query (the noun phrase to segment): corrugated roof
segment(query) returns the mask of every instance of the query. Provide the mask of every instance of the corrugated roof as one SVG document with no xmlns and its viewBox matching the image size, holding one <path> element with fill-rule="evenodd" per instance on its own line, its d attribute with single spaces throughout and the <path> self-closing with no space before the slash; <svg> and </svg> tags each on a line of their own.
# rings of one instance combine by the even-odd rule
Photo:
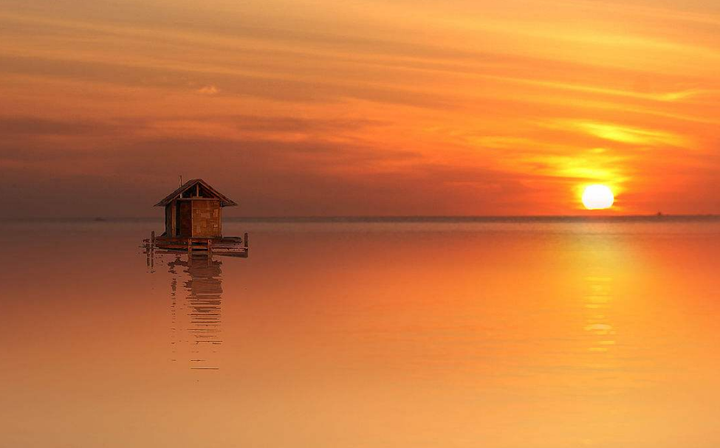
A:
<svg viewBox="0 0 720 448">
<path fill-rule="evenodd" d="M 154 206 L 165 206 L 182 195 L 186 191 L 193 187 L 197 184 L 201 184 L 206 189 L 213 195 L 220 200 L 220 204 L 222 207 L 229 206 L 235 206 L 238 204 L 217 191 L 203 180 L 201 179 L 191 179 L 185 183 L 173 192 L 156 204 Z"/>
</svg>

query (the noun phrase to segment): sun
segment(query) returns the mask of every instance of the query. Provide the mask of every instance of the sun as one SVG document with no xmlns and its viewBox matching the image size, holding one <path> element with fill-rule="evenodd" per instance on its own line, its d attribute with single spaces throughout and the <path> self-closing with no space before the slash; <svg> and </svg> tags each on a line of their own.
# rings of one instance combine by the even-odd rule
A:
<svg viewBox="0 0 720 448">
<path fill-rule="evenodd" d="M 594 185 L 590 185 L 585 188 L 582 195 L 582 201 L 585 207 L 590 210 L 608 209 L 614 204 L 614 196 L 610 188 L 605 185 L 596 184 Z"/>
</svg>

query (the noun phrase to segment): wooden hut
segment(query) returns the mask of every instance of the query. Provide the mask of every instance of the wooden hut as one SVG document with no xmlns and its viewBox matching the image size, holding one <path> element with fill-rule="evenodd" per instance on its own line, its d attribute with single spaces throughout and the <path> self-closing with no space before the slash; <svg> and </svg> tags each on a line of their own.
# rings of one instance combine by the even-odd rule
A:
<svg viewBox="0 0 720 448">
<path fill-rule="evenodd" d="M 222 237 L 222 207 L 238 205 L 201 179 L 193 179 L 186 182 L 173 192 L 159 202 L 154 206 L 161 206 L 165 208 L 165 232 L 162 236 L 173 237 Z"/>
<path fill-rule="evenodd" d="M 155 205 L 165 209 L 165 231 L 158 239 L 153 236 L 147 241 L 150 249 L 174 250 L 203 251 L 233 254 L 243 254 L 247 257 L 247 233 L 244 238 L 234 237 L 223 237 L 222 214 L 222 208 L 229 206 L 236 206 L 236 203 L 213 188 L 202 179 L 193 179 L 186 182 Z"/>
</svg>

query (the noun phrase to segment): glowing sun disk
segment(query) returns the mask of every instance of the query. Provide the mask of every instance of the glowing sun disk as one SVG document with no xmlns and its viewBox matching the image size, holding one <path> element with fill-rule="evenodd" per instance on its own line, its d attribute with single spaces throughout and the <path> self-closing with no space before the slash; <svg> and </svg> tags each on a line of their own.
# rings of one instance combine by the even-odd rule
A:
<svg viewBox="0 0 720 448">
<path fill-rule="evenodd" d="M 612 207 L 614 200 L 614 196 L 610 188 L 604 185 L 598 184 L 594 185 L 589 185 L 583 190 L 582 201 L 585 207 L 590 210 L 606 209 Z"/>
</svg>

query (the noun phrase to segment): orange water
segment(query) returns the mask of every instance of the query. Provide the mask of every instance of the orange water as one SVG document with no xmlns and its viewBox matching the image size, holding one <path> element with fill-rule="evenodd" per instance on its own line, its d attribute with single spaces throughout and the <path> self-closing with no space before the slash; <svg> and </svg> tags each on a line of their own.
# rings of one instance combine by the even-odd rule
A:
<svg viewBox="0 0 720 448">
<path fill-rule="evenodd" d="M 226 234 L 251 233 L 250 258 L 187 259 L 187 255 L 155 257 L 152 268 L 137 246 L 157 225 L 150 223 L 1 223 L 0 362 L 0 447 L 265 447 L 269 448 L 422 447 L 720 447 L 717 404 L 720 399 L 720 222 L 624 223 L 404 223 L 306 224 L 227 223 Z"/>
</svg>

